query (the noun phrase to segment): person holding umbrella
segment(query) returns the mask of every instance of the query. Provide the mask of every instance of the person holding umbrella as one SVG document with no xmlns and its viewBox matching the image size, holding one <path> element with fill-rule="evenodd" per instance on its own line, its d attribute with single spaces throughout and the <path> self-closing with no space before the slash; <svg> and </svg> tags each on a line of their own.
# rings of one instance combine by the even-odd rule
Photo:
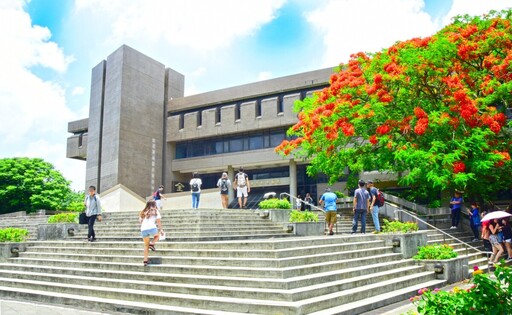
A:
<svg viewBox="0 0 512 315">
<path fill-rule="evenodd" d="M 500 256 L 503 254 L 504 250 L 498 238 L 498 233 L 500 232 L 501 228 L 499 222 L 498 224 L 498 219 L 493 219 L 489 224 L 490 233 L 489 240 L 492 246 L 492 254 L 490 258 L 489 263 L 493 263 L 496 264 L 499 260 Z"/>
</svg>

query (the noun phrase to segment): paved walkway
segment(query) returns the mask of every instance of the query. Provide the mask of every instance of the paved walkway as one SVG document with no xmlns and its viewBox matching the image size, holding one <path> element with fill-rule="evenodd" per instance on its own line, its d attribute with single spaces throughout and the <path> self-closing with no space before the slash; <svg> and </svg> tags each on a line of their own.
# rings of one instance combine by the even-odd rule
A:
<svg viewBox="0 0 512 315">
<path fill-rule="evenodd" d="M 9 300 L 0 300 L 0 315 L 72 315 L 96 315 L 107 314 L 105 313 L 93 312 L 58 306 L 48 305 L 36 303 L 28 302 L 21 302 Z"/>
</svg>

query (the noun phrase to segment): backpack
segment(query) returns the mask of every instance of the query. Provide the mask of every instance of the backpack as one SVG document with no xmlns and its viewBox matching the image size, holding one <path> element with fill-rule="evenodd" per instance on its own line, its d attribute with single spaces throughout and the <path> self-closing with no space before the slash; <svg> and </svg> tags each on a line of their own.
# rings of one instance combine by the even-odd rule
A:
<svg viewBox="0 0 512 315">
<path fill-rule="evenodd" d="M 237 183 L 238 187 L 245 187 L 246 185 L 246 179 L 245 181 L 246 174 L 244 173 L 238 173 L 237 176 Z"/>
<path fill-rule="evenodd" d="M 385 199 L 381 191 L 379 190 L 377 190 L 377 192 L 375 204 L 379 207 L 380 207 L 384 206 L 385 200 Z"/>
<path fill-rule="evenodd" d="M 228 189 L 227 180 L 222 180 L 221 183 L 221 191 L 227 191 Z"/>
<path fill-rule="evenodd" d="M 198 192 L 199 190 L 199 186 L 197 182 L 197 180 L 196 180 L 192 183 L 191 188 L 192 192 Z"/>
</svg>

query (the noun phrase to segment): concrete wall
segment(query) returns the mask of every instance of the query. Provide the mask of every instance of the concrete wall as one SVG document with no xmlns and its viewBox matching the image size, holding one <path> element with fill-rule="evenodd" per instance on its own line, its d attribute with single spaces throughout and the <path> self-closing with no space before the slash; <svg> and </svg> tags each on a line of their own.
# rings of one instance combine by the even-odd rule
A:
<svg viewBox="0 0 512 315">
<path fill-rule="evenodd" d="M 145 208 L 146 201 L 135 193 L 126 187 L 122 185 L 117 185 L 102 193 L 101 198 L 102 210 L 106 212 L 133 211 L 140 211 Z"/>
</svg>

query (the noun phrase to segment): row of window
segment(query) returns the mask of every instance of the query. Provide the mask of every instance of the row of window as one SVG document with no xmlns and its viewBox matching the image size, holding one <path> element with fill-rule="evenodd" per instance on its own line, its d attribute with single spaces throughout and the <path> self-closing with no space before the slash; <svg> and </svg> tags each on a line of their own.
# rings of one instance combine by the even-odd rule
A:
<svg viewBox="0 0 512 315">
<path fill-rule="evenodd" d="M 286 129 L 280 129 L 278 130 L 270 130 L 254 133 L 249 133 L 233 136 L 226 136 L 181 142 L 176 144 L 176 151 L 175 158 L 179 159 L 211 155 L 244 151 L 255 150 L 267 148 L 273 148 L 279 145 L 283 140 L 287 138 L 286 133 Z"/>
</svg>

